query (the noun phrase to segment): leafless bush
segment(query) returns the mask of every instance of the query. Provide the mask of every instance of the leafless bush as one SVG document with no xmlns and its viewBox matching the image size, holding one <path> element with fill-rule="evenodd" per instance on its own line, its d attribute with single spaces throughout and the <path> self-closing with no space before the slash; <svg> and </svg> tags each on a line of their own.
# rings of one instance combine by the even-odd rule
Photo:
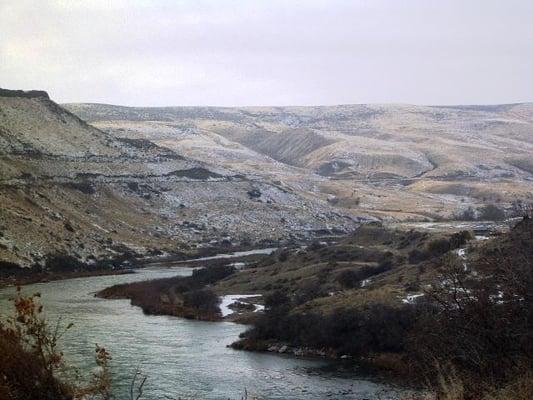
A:
<svg viewBox="0 0 533 400">
<path fill-rule="evenodd" d="M 418 372 L 427 378 L 439 391 L 441 399 L 474 399 L 481 398 L 491 391 L 512 386 L 516 377 L 533 372 L 533 261 L 531 243 L 531 224 L 527 220 L 523 226 L 501 239 L 498 244 L 484 249 L 482 255 L 466 266 L 463 260 L 449 256 L 443 266 L 440 282 L 426 292 L 427 301 L 412 332 L 409 349 Z M 445 397 L 454 392 L 453 397 Z"/>
<path fill-rule="evenodd" d="M 88 384 L 77 384 L 74 379 L 68 379 L 72 370 L 66 365 L 62 353 L 58 347 L 59 342 L 65 332 L 71 328 L 72 324 L 62 326 L 60 319 L 52 328 L 42 316 L 43 307 L 39 302 L 39 293 L 32 296 L 24 296 L 18 291 L 17 296 L 14 300 L 15 314 L 0 323 L 0 399 L 12 400 L 79 399 L 85 398 L 102 399 L 110 399 L 111 382 L 108 367 L 109 354 L 101 347 L 96 348 L 96 360 L 99 370 Z"/>
</svg>

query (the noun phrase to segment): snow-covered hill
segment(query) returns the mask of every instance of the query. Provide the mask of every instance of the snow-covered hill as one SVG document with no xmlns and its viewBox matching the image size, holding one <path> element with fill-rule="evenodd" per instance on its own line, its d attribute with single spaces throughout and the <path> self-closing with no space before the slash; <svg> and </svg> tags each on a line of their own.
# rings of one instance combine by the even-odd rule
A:
<svg viewBox="0 0 533 400">
<path fill-rule="evenodd" d="M 1 91 L 0 100 L 0 260 L 14 261 L 29 265 L 52 253 L 70 253 L 83 261 L 128 252 L 148 253 L 152 250 L 175 252 L 191 251 L 208 243 L 227 242 L 252 245 L 263 240 L 288 240 L 292 238 L 311 236 L 316 232 L 335 227 L 343 231 L 354 228 L 355 221 L 332 210 L 327 201 L 302 196 L 299 192 L 255 175 L 239 174 L 220 163 L 195 159 L 176 147 L 162 147 L 144 137 L 121 137 L 96 128 L 50 100 L 44 92 L 25 92 Z"/>
<path fill-rule="evenodd" d="M 70 104 L 66 107 L 92 124 L 117 137 L 146 139 L 192 158 L 264 179 L 276 180 L 307 197 L 332 200 L 338 210 L 403 219 L 450 216 L 469 206 L 495 203 L 505 207 L 514 199 L 533 199 L 533 103 L 488 106 L 421 106 L 397 104 L 385 105 L 347 105 L 320 107 L 265 107 L 243 108 L 197 107 L 136 108 L 96 104 Z"/>
</svg>

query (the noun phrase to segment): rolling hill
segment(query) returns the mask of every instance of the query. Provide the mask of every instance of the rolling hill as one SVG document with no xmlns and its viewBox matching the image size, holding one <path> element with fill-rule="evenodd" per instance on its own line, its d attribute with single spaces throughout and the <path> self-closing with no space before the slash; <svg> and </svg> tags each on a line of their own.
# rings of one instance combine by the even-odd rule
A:
<svg viewBox="0 0 533 400">
<path fill-rule="evenodd" d="M 338 210 L 388 219 L 409 220 L 452 217 L 468 207 L 494 203 L 505 209 L 515 198 L 531 201 L 533 189 L 533 103 L 490 106 L 421 106 L 397 104 L 385 105 L 348 105 L 317 107 L 267 107 L 233 108 L 211 107 L 175 107 L 153 108 L 126 107 L 98 104 L 69 104 L 64 107 L 115 137 L 145 139 L 200 161 L 213 162 L 232 171 L 278 181 L 306 197 L 330 201 Z"/>
<path fill-rule="evenodd" d="M 238 174 L 213 160 L 201 161 L 175 148 L 164 147 L 143 137 L 121 137 L 94 127 L 51 100 L 45 92 L 28 92 L 1 90 L 0 96 L 0 260 L 16 262 L 26 266 L 41 262 L 49 254 L 70 254 L 84 262 L 124 254 L 193 253 L 206 246 L 229 245 L 248 246 L 307 237 L 334 227 L 342 232 L 352 229 L 357 221 L 333 211 L 327 202 L 314 198 L 306 198 L 290 188 L 252 175 Z"/>
</svg>

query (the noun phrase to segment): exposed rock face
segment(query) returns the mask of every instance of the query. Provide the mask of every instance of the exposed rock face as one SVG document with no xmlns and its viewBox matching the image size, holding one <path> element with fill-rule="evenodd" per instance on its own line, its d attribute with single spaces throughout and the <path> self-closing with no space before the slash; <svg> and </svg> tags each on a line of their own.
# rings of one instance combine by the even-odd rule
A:
<svg viewBox="0 0 533 400">
<path fill-rule="evenodd" d="M 93 127 L 38 92 L 2 91 L 0 103 L 0 260 L 13 261 L 28 265 L 41 260 L 49 253 L 68 253 L 84 261 L 129 252 L 145 254 L 156 249 L 168 252 L 193 251 L 195 247 L 226 236 L 234 244 L 303 237 L 332 226 L 345 230 L 353 229 L 355 222 L 332 211 L 327 202 L 314 198 L 306 198 L 296 191 L 266 179 L 236 173 L 212 160 L 208 162 L 199 161 L 181 153 L 178 148 L 162 147 L 148 138 L 130 136 L 119 137 Z M 251 199 L 248 193 L 251 189 L 260 191 L 262 197 Z"/>
<path fill-rule="evenodd" d="M 18 97 L 33 98 L 37 98 L 41 97 L 47 99 L 49 99 L 49 95 L 46 91 L 34 90 L 27 91 L 19 90 L 14 90 L 4 89 L 0 88 L 0 97 Z"/>
<path fill-rule="evenodd" d="M 476 107 L 424 107 L 405 105 L 353 105 L 326 107 L 271 107 L 239 108 L 193 107 L 137 108 L 92 104 L 73 104 L 62 107 L 50 100 L 45 92 L 0 91 L 0 259 L 30 264 L 43 258 L 46 253 L 61 251 L 85 259 L 129 251 L 144 253 L 154 249 L 166 251 L 190 251 L 196 246 L 224 237 L 232 243 L 299 238 L 327 232 L 341 233 L 353 228 L 360 218 L 424 219 L 453 214 L 471 205 L 498 203 L 503 207 L 516 198 L 533 201 L 533 178 L 530 167 L 533 150 L 533 104 Z"/>
<path fill-rule="evenodd" d="M 478 207 L 487 203 L 498 203 L 502 208 L 517 198 L 533 202 L 533 103 L 490 106 L 419 106 L 399 104 L 385 105 L 350 105 L 315 107 L 170 107 L 158 108 L 124 107 L 96 104 L 69 104 L 68 109 L 114 136 L 147 139 L 192 158 L 226 167 L 234 172 L 278 182 L 305 196 L 323 200 L 335 195 L 337 210 L 400 219 L 419 219 L 458 214 L 469 206 Z"/>
</svg>

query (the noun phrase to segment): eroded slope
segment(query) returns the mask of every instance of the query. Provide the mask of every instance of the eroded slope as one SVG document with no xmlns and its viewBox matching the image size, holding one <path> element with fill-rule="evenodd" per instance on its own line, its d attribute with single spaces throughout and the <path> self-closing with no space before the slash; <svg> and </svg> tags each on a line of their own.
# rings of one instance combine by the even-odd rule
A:
<svg viewBox="0 0 533 400">
<path fill-rule="evenodd" d="M 128 252 L 144 254 L 161 251 L 174 252 L 192 251 L 199 246 L 221 242 L 252 245 L 263 240 L 286 240 L 304 237 L 332 227 L 347 231 L 354 226 L 354 221 L 331 211 L 326 202 L 302 197 L 297 192 L 265 179 L 236 173 L 213 160 L 208 163 L 190 158 L 175 148 L 162 147 L 144 137 L 119 137 L 95 128 L 50 100 L 46 94 L 2 91 L 0 97 L 0 259 L 19 262 L 26 265 L 41 261 L 48 253 L 69 253 L 84 261 Z"/>
<path fill-rule="evenodd" d="M 244 173 L 275 180 L 308 198 L 328 199 L 337 209 L 388 218 L 411 219 L 449 217 L 471 206 L 477 207 L 489 203 L 496 203 L 505 209 L 513 199 L 531 200 L 533 190 L 532 159 L 533 149 L 533 104 L 519 104 L 488 106 L 457 106 L 437 107 L 406 105 L 351 105 L 320 107 L 256 107 L 242 108 L 196 107 L 134 108 L 95 104 L 69 104 L 69 109 L 112 135 L 129 138 L 144 138 L 198 160 L 213 160 L 236 173 Z"/>
</svg>

